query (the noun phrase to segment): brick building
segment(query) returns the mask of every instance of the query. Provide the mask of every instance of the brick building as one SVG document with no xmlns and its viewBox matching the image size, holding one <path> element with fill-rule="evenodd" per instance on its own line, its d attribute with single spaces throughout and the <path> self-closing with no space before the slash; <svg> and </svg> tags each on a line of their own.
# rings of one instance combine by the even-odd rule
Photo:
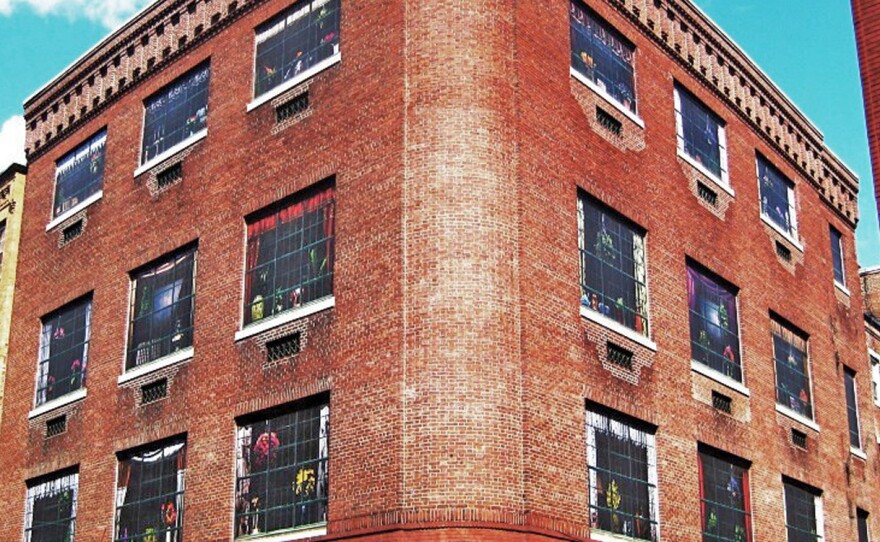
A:
<svg viewBox="0 0 880 542">
<path fill-rule="evenodd" d="M 25 103 L 30 177 L 14 312 L 0 453 L 1 537 L 5 539 L 96 541 L 347 540 L 858 540 L 860 530 L 880 533 L 876 413 L 865 341 L 854 238 L 858 179 L 825 146 L 820 132 L 719 28 L 686 0 L 590 0 L 433 2 L 356 0 L 160 0 L 90 51 Z"/>
<path fill-rule="evenodd" d="M 852 0 L 852 6 L 857 45 L 859 51 L 861 72 L 865 102 L 865 107 L 876 194 L 878 198 L 878 210 L 880 210 L 880 55 L 877 50 L 880 46 L 880 3 L 876 0 Z"/>
</svg>

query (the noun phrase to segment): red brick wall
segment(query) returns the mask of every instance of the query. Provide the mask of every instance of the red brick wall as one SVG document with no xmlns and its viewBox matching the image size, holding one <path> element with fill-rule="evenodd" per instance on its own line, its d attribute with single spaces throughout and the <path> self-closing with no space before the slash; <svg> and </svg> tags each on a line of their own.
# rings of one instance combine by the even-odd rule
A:
<svg viewBox="0 0 880 542">
<path fill-rule="evenodd" d="M 875 182 L 875 192 L 878 198 L 878 210 L 880 210 L 880 3 L 876 0 L 852 0 L 852 5 L 857 43 L 859 52 L 871 155 L 873 166 L 873 175 Z"/>
<path fill-rule="evenodd" d="M 8 496 L 0 524 L 2 539 L 20 536 L 26 479 L 74 464 L 81 468 L 77 542 L 106 542 L 112 533 L 115 453 L 165 436 L 189 434 L 185 541 L 230 540 L 232 530 L 234 417 L 316 393 L 330 392 L 332 426 L 329 540 L 375 533 L 374 540 L 586 540 L 588 533 L 584 406 L 588 399 L 656 424 L 663 540 L 699 540 L 698 441 L 749 459 L 756 540 L 784 540 L 783 473 L 823 489 L 827 540 L 855 540 L 855 506 L 869 510 L 874 533 L 880 533 L 877 457 L 859 298 L 839 295 L 833 286 L 828 223 L 844 233 L 848 288 L 858 291 L 852 228 L 822 203 L 819 195 L 729 108 L 604 1 L 588 2 L 637 46 L 637 91 L 644 130 L 607 106 L 625 124 L 619 141 L 594 124 L 596 96 L 569 75 L 568 2 L 343 0 L 342 62 L 311 80 L 312 115 L 273 135 L 274 112 L 268 104 L 250 113 L 253 28 L 290 2 L 271 0 L 139 86 L 31 164 L 22 250 L 0 443 L 0 494 Z M 241 314 L 243 216 L 334 174 L 337 190 L 335 308 L 291 326 L 306 330 L 306 349 L 291 361 L 265 367 L 262 338 L 233 342 Z M 197 238 L 199 242 L 194 359 L 169 371 L 169 398 L 151 406 L 136 407 L 136 387 L 117 385 L 124 354 L 129 271 Z M 646 229 L 654 353 L 582 319 L 579 308 L 576 199 L 580 187 Z M 152 197 L 143 177 L 135 178 L 143 99 L 206 57 L 211 57 L 209 135 L 184 159 L 182 183 Z M 41 424 L 26 421 L 32 404 L 40 316 L 91 290 L 94 294 L 87 399 L 70 412 L 68 433 L 46 441 Z M 690 367 L 685 261 L 689 256 L 738 286 L 747 398 L 695 374 Z M 672 93 L 674 79 L 685 85 L 727 122 L 731 183 L 737 195 L 712 213 L 694 196 L 694 169 L 677 159 Z M 109 128 L 103 201 L 89 208 L 85 235 L 59 250 L 57 231 L 47 233 L 55 160 L 106 124 Z M 818 434 L 809 430 L 809 452 L 790 445 L 790 420 L 776 413 L 769 315 L 772 309 L 809 333 Z M 797 184 L 799 231 L 805 250 L 788 265 L 775 256 L 776 238 L 760 220 L 754 151 L 765 154 Z M 842 364 L 857 369 L 867 464 L 849 455 Z M 636 351 L 639 373 L 613 376 L 598 357 L 611 337 Z M 736 418 L 718 414 L 704 402 L 713 387 L 734 398 Z"/>
</svg>

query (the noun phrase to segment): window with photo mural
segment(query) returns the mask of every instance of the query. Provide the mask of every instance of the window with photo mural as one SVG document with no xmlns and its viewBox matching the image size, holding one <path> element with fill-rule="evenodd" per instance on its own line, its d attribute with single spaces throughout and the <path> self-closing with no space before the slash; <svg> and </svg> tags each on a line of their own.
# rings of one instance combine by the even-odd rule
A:
<svg viewBox="0 0 880 542">
<path fill-rule="evenodd" d="M 587 453 L 589 482 L 590 520 L 591 528 L 635 539 L 655 542 L 659 539 L 657 518 L 657 479 L 655 442 L 653 433 L 622 416 L 595 407 L 587 409 Z"/>
<path fill-rule="evenodd" d="M 176 440 L 165 444 L 152 446 L 123 456 L 119 461 L 116 500 L 115 542 L 182 542 L 186 461 L 186 440 Z"/>
<path fill-rule="evenodd" d="M 649 336 L 648 313 L 647 277 L 644 233 L 632 224 L 586 195 L 581 194 L 578 200 L 580 262 L 581 274 L 581 305 L 645 336 Z"/>
<path fill-rule="evenodd" d="M 327 522 L 328 475 L 329 405 L 321 403 L 280 412 L 239 426 L 236 451 L 236 536 L 247 536 Z"/>
<path fill-rule="evenodd" d="M 785 512 L 787 536 L 787 542 L 820 542 L 824 538 L 822 521 L 821 500 L 820 493 L 812 488 L 803 485 L 792 480 L 784 479 L 783 483 L 784 487 Z"/>
<path fill-rule="evenodd" d="M 687 278 L 692 359 L 740 383 L 743 378 L 740 354 L 739 327 L 737 305 L 736 290 L 693 264 L 687 266 Z"/>
<path fill-rule="evenodd" d="M 192 346 L 196 251 L 196 247 L 189 247 L 161 260 L 134 274 L 132 288 L 133 294 L 128 358 L 126 368 L 131 369 Z"/>
<path fill-rule="evenodd" d="M 87 297 L 69 304 L 43 319 L 41 337 L 36 396 L 36 405 L 38 406 L 78 390 L 85 386 L 90 333 L 91 299 Z"/>
<path fill-rule="evenodd" d="M 340 0 L 302 0 L 256 29 L 255 96 L 257 97 L 307 71 L 311 68 L 339 54 L 340 50 Z"/>
<path fill-rule="evenodd" d="M 184 75 L 145 101 L 145 113 L 141 164 L 146 163 L 178 144 L 207 130 L 208 97 L 210 70 L 210 64 L 205 63 Z"/>
<path fill-rule="evenodd" d="M 786 233 L 797 238 L 797 227 L 794 184 L 764 158 L 759 155 L 757 159 L 757 165 L 759 181 L 762 214 L 775 224 Z"/>
<path fill-rule="evenodd" d="M 810 419 L 813 419 L 809 365 L 806 335 L 787 324 L 772 317 L 771 327 L 776 375 L 776 395 L 778 404 Z"/>
<path fill-rule="evenodd" d="M 752 542 L 752 533 L 747 466 L 742 463 L 708 450 L 702 450 L 699 454 L 699 461 L 701 484 L 701 509 L 703 542 Z"/>
<path fill-rule="evenodd" d="M 636 113 L 636 102 L 634 82 L 634 56 L 635 48 L 617 31 L 588 8 L 579 0 L 570 0 L 571 57 L 571 67 L 628 110 Z"/>
<path fill-rule="evenodd" d="M 721 180 L 726 172 L 726 138 L 723 123 L 720 118 L 689 92 L 677 85 L 674 91 L 677 125 L 677 133 L 679 149 Z"/>
<path fill-rule="evenodd" d="M 78 472 L 69 472 L 45 478 L 41 481 L 28 484 L 25 514 L 25 542 L 74 542 L 78 486 Z"/>
<path fill-rule="evenodd" d="M 331 295 L 334 264 L 334 187 L 323 184 L 259 213 L 255 219 L 248 221 L 247 228 L 244 321 L 246 325 Z"/>
<path fill-rule="evenodd" d="M 65 156 L 56 163 L 54 204 L 53 217 L 56 217 L 73 208 L 102 189 L 103 176 L 105 165 L 107 129 L 95 135 Z"/>
</svg>

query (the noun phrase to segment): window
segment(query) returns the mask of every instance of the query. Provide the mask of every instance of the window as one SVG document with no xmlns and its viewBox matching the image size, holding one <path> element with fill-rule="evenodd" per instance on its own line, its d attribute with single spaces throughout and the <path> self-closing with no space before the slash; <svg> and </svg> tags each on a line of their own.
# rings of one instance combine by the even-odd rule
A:
<svg viewBox="0 0 880 542">
<path fill-rule="evenodd" d="M 207 63 L 186 74 L 145 101 L 145 114 L 142 151 L 142 164 L 146 163 L 190 138 L 200 135 L 207 129 L 208 91 L 210 72 L 210 65 Z"/>
<path fill-rule="evenodd" d="M 777 319 L 773 318 L 771 322 L 771 327 L 776 375 L 776 392 L 778 404 L 802 416 L 813 419 L 807 348 L 807 338 L 803 333 Z"/>
<path fill-rule="evenodd" d="M 842 234 L 833 227 L 830 227 L 830 234 L 831 250 L 834 276 L 834 280 L 841 285 L 845 285 L 844 260 Z"/>
<path fill-rule="evenodd" d="M 37 406 L 83 388 L 85 384 L 90 332 L 91 298 L 85 298 L 67 305 L 43 319 L 42 324 L 40 355 L 36 399 Z"/>
<path fill-rule="evenodd" d="M 592 199 L 581 194 L 578 201 L 581 286 L 581 302 L 586 308 L 645 336 L 649 337 L 646 258 L 644 232 L 621 217 Z"/>
<path fill-rule="evenodd" d="M 181 439 L 164 445 L 152 446 L 139 451 L 126 454 L 119 459 L 115 515 L 115 542 L 145 542 L 149 541 L 182 542 L 186 461 L 186 441 Z"/>
<path fill-rule="evenodd" d="M 340 54 L 340 0 L 302 0 L 260 26 L 256 29 L 255 96 L 258 97 L 290 80 L 335 57 Z"/>
<path fill-rule="evenodd" d="M 592 529 L 605 531 L 635 539 L 654 541 L 659 540 L 656 459 L 654 435 L 638 423 L 600 408 L 587 408 L 587 452 L 590 498 L 590 524 Z"/>
<path fill-rule="evenodd" d="M 674 89 L 674 97 L 677 127 L 678 150 L 701 166 L 717 179 L 727 184 L 726 134 L 723 121 L 695 97 L 687 91 L 677 85 Z"/>
<path fill-rule="evenodd" d="M 78 486 L 78 472 L 69 472 L 50 476 L 38 482 L 28 484 L 25 514 L 25 542 L 52 542 L 59 541 L 70 542 L 74 541 Z"/>
<path fill-rule="evenodd" d="M 247 223 L 247 236 L 244 321 L 249 324 L 331 295 L 334 261 L 334 188 L 331 186 L 309 191 L 303 195 L 274 206 Z"/>
<path fill-rule="evenodd" d="M 872 379 L 872 394 L 874 402 L 880 407 L 880 356 L 872 352 L 869 355 Z"/>
<path fill-rule="evenodd" d="M 747 465 L 741 461 L 713 451 L 704 450 L 699 453 L 699 472 L 701 480 L 701 505 L 703 542 L 752 542 L 752 533 Z"/>
<path fill-rule="evenodd" d="M 634 78 L 634 47 L 618 32 L 578 0 L 572 0 L 570 4 L 571 54 L 571 66 L 574 72 L 597 87 L 601 91 L 628 110 L 635 113 L 636 109 Z"/>
<path fill-rule="evenodd" d="M 324 402 L 261 418 L 239 426 L 237 434 L 236 460 L 236 536 L 273 532 L 296 527 L 327 523 L 328 473 L 329 406 Z"/>
<path fill-rule="evenodd" d="M 179 251 L 133 274 L 132 279 L 132 298 L 130 330 L 126 370 L 134 368 L 192 346 L 196 255 L 196 247 L 191 247 Z"/>
<path fill-rule="evenodd" d="M 793 238 L 797 238 L 797 226 L 795 202 L 794 184 L 789 180 L 763 157 L 758 156 L 757 163 L 761 202 L 761 211 L 764 216 L 788 235 Z"/>
<path fill-rule="evenodd" d="M 6 221 L 0 221 L 0 266 L 2 266 L 3 257 L 5 244 L 6 230 Z"/>
<path fill-rule="evenodd" d="M 858 538 L 858 542 L 870 542 L 870 539 L 868 525 L 868 518 L 869 514 L 865 510 L 857 509 L 857 520 Z"/>
<path fill-rule="evenodd" d="M 784 479 L 784 491 L 787 537 L 788 542 L 817 542 L 823 540 L 822 506 L 821 495 L 819 491 L 792 480 Z"/>
<path fill-rule="evenodd" d="M 742 382 L 743 376 L 740 353 L 739 330 L 736 290 L 732 287 L 690 263 L 687 268 L 691 347 L 692 359 L 738 382 Z"/>
<path fill-rule="evenodd" d="M 844 370 L 845 390 L 849 433 L 850 447 L 857 449 L 861 449 L 860 429 L 856 389 L 855 372 L 845 366 Z"/>
<path fill-rule="evenodd" d="M 105 165 L 106 145 L 107 132 L 106 128 L 66 155 L 56 163 L 54 204 L 53 219 L 76 206 L 101 190 Z"/>
</svg>

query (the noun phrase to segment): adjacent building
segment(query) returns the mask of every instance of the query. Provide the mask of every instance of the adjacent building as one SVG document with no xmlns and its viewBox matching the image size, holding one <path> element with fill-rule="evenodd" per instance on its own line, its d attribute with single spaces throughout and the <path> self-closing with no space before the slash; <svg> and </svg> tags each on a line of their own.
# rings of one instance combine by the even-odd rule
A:
<svg viewBox="0 0 880 542">
<path fill-rule="evenodd" d="M 878 198 L 878 210 L 880 210 L 880 3 L 876 0 L 852 0 L 852 8 L 859 55 L 865 102 L 865 107 L 876 194 Z"/>
<path fill-rule="evenodd" d="M 11 335 L 4 417 L 0 426 L 0 538 L 89 542 L 355 540 L 664 541 L 851 540 L 880 535 L 876 423 L 855 247 L 857 178 L 826 146 L 820 132 L 716 25 L 687 0 L 586 0 L 433 2 L 356 0 L 158 0 L 99 44 L 25 102 L 29 178 Z"/>
<path fill-rule="evenodd" d="M 2 420 L 3 408 L 3 392 L 4 388 L 10 325 L 14 298 L 14 289 L 21 225 L 21 221 L 26 174 L 27 170 L 25 166 L 13 163 L 0 174 L 0 420 Z"/>
</svg>

